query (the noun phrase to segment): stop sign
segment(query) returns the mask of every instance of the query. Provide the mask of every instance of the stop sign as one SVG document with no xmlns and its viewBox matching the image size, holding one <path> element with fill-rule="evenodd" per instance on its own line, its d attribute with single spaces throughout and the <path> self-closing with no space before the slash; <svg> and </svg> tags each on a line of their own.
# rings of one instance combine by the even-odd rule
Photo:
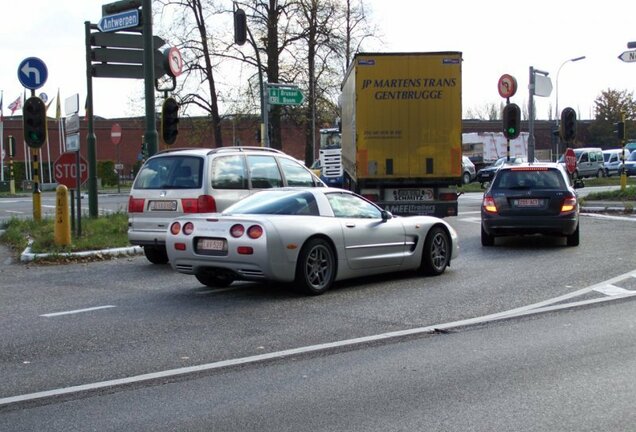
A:
<svg viewBox="0 0 636 432">
<path fill-rule="evenodd" d="M 80 155 L 73 152 L 67 152 L 60 155 L 54 163 L 54 176 L 57 183 L 66 186 L 70 189 L 77 189 L 77 163 L 76 158 L 78 155 L 80 159 L 79 168 L 80 186 L 88 180 L 88 168 L 87 161 Z"/>
<path fill-rule="evenodd" d="M 564 157 L 566 169 L 570 175 L 571 174 L 576 170 L 576 156 L 574 150 L 571 148 L 567 148 Z"/>
</svg>

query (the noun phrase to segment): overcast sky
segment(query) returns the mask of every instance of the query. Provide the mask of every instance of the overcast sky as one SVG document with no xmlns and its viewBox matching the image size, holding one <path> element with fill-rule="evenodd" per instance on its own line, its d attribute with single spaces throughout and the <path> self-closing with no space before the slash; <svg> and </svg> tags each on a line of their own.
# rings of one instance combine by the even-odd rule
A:
<svg viewBox="0 0 636 432">
<path fill-rule="evenodd" d="M 549 110 L 555 111 L 557 92 L 559 110 L 571 105 L 583 119 L 593 118 L 594 99 L 608 88 L 633 92 L 636 86 L 636 63 L 627 63 L 618 59 L 629 41 L 636 41 L 636 3 L 615 1 L 593 2 L 536 0 L 528 2 L 483 0 L 479 1 L 365 0 L 370 7 L 370 20 L 379 26 L 382 43 L 369 50 L 400 52 L 463 51 L 463 111 L 480 109 L 491 103 L 499 104 L 502 100 L 497 91 L 497 82 L 502 74 L 511 74 L 517 79 L 519 90 L 510 101 L 527 106 L 530 66 L 550 73 L 554 90 L 550 97 L 536 98 L 536 118 L 547 119 Z M 84 37 L 84 21 L 97 23 L 101 16 L 102 0 L 30 0 L 5 4 L 0 19 L 3 60 L 0 67 L 0 88 L 3 92 L 3 113 L 9 115 L 8 105 L 24 92 L 16 74 L 19 64 L 27 57 L 40 57 L 48 66 L 48 81 L 35 94 L 46 93 L 51 100 L 59 89 L 62 100 L 78 92 L 82 105 L 86 95 L 86 79 Z M 142 80 L 110 79 L 94 79 L 95 113 L 106 118 L 144 114 L 144 106 L 132 104 L 130 95 L 143 95 Z M 585 60 L 571 63 L 566 60 L 585 55 Z"/>
</svg>

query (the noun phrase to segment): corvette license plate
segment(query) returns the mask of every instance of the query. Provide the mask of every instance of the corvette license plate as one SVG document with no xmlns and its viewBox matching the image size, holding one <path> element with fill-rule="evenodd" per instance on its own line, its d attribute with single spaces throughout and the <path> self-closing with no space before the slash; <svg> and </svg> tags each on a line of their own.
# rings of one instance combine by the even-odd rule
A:
<svg viewBox="0 0 636 432">
<path fill-rule="evenodd" d="M 153 200 L 155 201 L 150 201 L 149 206 L 150 211 L 176 211 L 177 207 L 177 202 L 174 200 Z"/>
<path fill-rule="evenodd" d="M 227 243 L 225 239 L 200 238 L 198 239 L 197 248 L 198 250 L 209 251 L 227 251 Z"/>
<path fill-rule="evenodd" d="M 534 207 L 541 207 L 543 204 L 543 200 L 539 199 L 531 198 L 526 198 L 522 199 L 518 199 L 514 200 L 514 206 L 517 207 L 531 208 Z"/>
</svg>

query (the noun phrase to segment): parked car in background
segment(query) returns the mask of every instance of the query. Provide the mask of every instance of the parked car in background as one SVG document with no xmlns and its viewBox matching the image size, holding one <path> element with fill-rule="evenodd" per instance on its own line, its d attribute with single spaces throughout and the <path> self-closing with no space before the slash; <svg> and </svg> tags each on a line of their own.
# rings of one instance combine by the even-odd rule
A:
<svg viewBox="0 0 636 432">
<path fill-rule="evenodd" d="M 476 177 L 476 171 L 475 166 L 471 160 L 466 156 L 462 156 L 462 179 L 464 184 L 467 184 L 473 181 Z"/>
<path fill-rule="evenodd" d="M 587 148 L 577 148 L 573 149 L 577 160 L 576 164 L 576 168 L 572 175 L 573 179 L 589 177 L 602 177 L 606 174 L 603 155 L 601 148 L 593 147 L 589 147 Z M 558 162 L 565 166 L 564 154 L 559 158 Z"/>
<path fill-rule="evenodd" d="M 142 246 L 146 257 L 151 263 L 164 264 L 168 262 L 165 246 L 165 237 L 170 221 L 183 214 L 220 212 L 232 204 L 258 190 L 279 187 L 327 187 L 324 183 L 299 161 L 281 151 L 264 147 L 223 147 L 212 149 L 198 148 L 165 150 L 150 157 L 141 168 L 134 181 L 130 191 L 128 207 L 128 236 L 130 244 Z"/>
<path fill-rule="evenodd" d="M 510 164 L 512 165 L 527 162 L 527 157 L 510 157 L 508 161 L 508 157 L 503 157 L 496 160 L 492 165 L 485 167 L 481 169 L 477 172 L 476 179 L 481 185 L 483 187 L 485 183 L 489 182 L 493 179 L 495 174 L 499 168 L 506 164 Z"/>
<path fill-rule="evenodd" d="M 605 175 L 609 177 L 613 175 L 617 175 L 621 173 L 624 161 L 627 160 L 630 154 L 629 150 L 621 148 L 616 149 L 608 149 L 602 151 L 604 160 L 605 171 Z"/>
<path fill-rule="evenodd" d="M 631 176 L 636 175 L 636 151 L 632 151 L 628 158 L 625 162 L 624 167 L 625 172 L 627 176 Z"/>
<path fill-rule="evenodd" d="M 397 217 L 353 192 L 335 188 L 307 188 L 261 191 L 233 205 L 220 214 L 210 215 L 184 215 L 171 222 L 166 242 L 168 255 L 172 268 L 181 273 L 193 275 L 204 285 L 214 287 L 226 286 L 237 280 L 293 282 L 296 288 L 310 295 L 321 294 L 330 288 L 335 281 L 357 277 L 406 270 L 419 269 L 423 274 L 440 275 L 458 254 L 457 234 L 453 228 L 443 220 L 432 216 L 417 216 Z"/>
<path fill-rule="evenodd" d="M 484 195 L 481 210 L 481 241 L 483 246 L 494 246 L 496 237 L 503 236 L 534 234 L 564 236 L 568 246 L 579 246 L 579 204 L 577 196 L 567 173 L 560 163 L 525 163 L 518 165 L 505 165 L 500 168 Z"/>
</svg>

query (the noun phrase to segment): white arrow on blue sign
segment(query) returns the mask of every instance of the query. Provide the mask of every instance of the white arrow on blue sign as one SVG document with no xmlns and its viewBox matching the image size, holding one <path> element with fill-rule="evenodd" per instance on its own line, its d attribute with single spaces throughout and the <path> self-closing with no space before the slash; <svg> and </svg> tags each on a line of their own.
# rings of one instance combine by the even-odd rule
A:
<svg viewBox="0 0 636 432">
<path fill-rule="evenodd" d="M 135 9 L 130 10 L 111 15 L 103 16 L 100 20 L 97 26 L 100 31 L 105 32 L 113 32 L 139 26 L 139 10 Z"/>
<path fill-rule="evenodd" d="M 48 70 L 44 62 L 40 59 L 36 57 L 30 57 L 25 59 L 19 64 L 18 71 L 18 78 L 21 84 L 26 88 L 33 90 L 40 88 L 44 85 L 48 77 Z"/>
</svg>

